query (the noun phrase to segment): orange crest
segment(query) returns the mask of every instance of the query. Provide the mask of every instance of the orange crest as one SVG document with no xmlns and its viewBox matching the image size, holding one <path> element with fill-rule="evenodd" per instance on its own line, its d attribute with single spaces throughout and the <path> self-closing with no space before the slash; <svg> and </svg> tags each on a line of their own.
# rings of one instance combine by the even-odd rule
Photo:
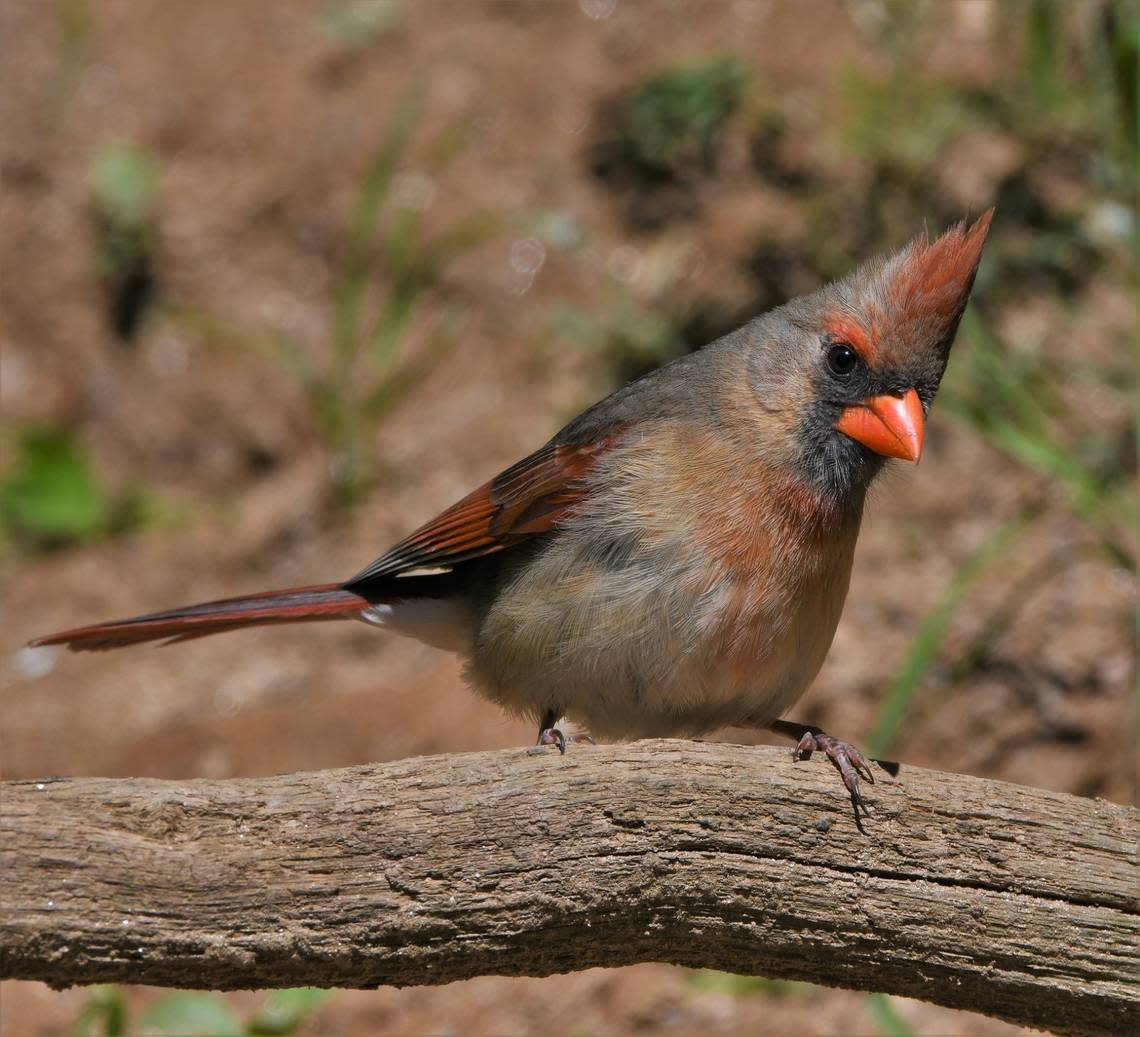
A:
<svg viewBox="0 0 1140 1037">
<path fill-rule="evenodd" d="M 963 224 L 957 224 L 931 243 L 924 233 L 891 258 L 875 275 L 873 295 L 869 298 L 865 295 L 833 310 L 824 320 L 825 327 L 835 338 L 848 342 L 869 364 L 878 361 L 882 336 L 916 324 L 932 325 L 940 333 L 953 332 L 964 309 L 974 280 L 993 215 L 992 207 L 968 228 Z"/>
<path fill-rule="evenodd" d="M 903 254 L 905 258 L 888 286 L 888 304 L 907 318 L 919 316 L 931 317 L 946 323 L 956 320 L 962 310 L 973 283 L 994 211 L 992 207 L 967 229 L 959 223 L 930 244 L 923 233 Z"/>
</svg>

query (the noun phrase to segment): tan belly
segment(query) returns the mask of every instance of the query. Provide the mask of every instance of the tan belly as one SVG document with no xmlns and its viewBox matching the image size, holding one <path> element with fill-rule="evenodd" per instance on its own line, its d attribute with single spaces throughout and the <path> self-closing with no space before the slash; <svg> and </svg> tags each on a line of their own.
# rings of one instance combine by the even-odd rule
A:
<svg viewBox="0 0 1140 1037">
<path fill-rule="evenodd" d="M 822 551 L 809 540 L 784 545 L 781 552 L 753 552 L 751 562 L 733 560 L 703 544 L 693 528 L 678 529 L 675 536 L 627 537 L 623 550 L 598 552 L 607 530 L 587 525 L 563 536 L 505 581 L 494 603 L 480 615 L 468 674 L 477 690 L 514 711 L 535 718 L 548 708 L 561 712 L 599 736 L 619 738 L 701 734 L 729 724 L 764 724 L 782 714 L 805 690 L 818 671 L 830 646 L 846 595 L 855 535 Z M 757 558 L 773 564 L 756 568 Z"/>
</svg>

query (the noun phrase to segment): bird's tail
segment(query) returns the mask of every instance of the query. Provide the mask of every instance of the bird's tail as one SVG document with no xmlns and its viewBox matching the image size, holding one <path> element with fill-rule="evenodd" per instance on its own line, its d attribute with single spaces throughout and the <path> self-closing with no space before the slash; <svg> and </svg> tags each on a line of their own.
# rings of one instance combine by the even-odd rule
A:
<svg viewBox="0 0 1140 1037">
<path fill-rule="evenodd" d="M 199 604 L 157 613 L 72 629 L 49 635 L 29 642 L 33 646 L 66 644 L 72 651 L 97 651 L 152 641 L 177 642 L 246 627 L 298 622 L 357 618 L 371 603 L 367 598 L 334 584 L 289 589 Z"/>
</svg>

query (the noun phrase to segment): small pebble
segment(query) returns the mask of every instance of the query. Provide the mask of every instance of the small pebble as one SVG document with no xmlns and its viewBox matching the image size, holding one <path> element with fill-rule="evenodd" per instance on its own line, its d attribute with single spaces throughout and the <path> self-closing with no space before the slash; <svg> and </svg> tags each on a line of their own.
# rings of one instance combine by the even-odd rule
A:
<svg viewBox="0 0 1140 1037">
<path fill-rule="evenodd" d="M 821 832 L 828 832 L 831 826 L 831 822 L 826 819 L 819 819 L 813 823 L 812 827 Z"/>
<path fill-rule="evenodd" d="M 52 672 L 61 657 L 60 649 L 53 646 L 28 647 L 20 648 L 12 657 L 12 666 L 18 675 L 29 680 L 37 680 Z"/>
</svg>

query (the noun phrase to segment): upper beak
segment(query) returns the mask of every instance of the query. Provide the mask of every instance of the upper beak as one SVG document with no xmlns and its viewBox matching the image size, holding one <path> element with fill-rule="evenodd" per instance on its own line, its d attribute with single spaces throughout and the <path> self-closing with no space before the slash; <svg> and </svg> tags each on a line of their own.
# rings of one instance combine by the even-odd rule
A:
<svg viewBox="0 0 1140 1037">
<path fill-rule="evenodd" d="M 914 388 L 901 395 L 886 394 L 874 397 L 845 409 L 835 427 L 846 435 L 881 455 L 903 459 L 917 463 L 921 455 L 925 422 L 922 403 Z"/>
</svg>

